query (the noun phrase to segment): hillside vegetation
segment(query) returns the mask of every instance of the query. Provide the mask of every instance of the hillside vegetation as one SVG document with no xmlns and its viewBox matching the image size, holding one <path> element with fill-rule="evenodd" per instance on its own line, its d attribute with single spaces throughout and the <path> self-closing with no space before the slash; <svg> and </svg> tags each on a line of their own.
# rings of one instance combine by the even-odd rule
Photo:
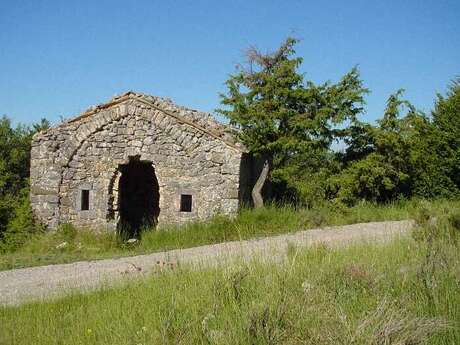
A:
<svg viewBox="0 0 460 345">
<path fill-rule="evenodd" d="M 0 344 L 7 344 L 176 344 L 310 344 L 379 345 L 460 344 L 460 259 L 458 255 L 460 235 L 460 216 L 458 211 L 434 212 L 425 206 L 417 215 L 418 226 L 413 235 L 385 245 L 362 244 L 345 249 L 331 249 L 325 246 L 308 249 L 290 247 L 287 261 L 279 265 L 265 262 L 260 259 L 249 263 L 236 263 L 230 266 L 195 270 L 179 265 L 160 270 L 148 278 L 112 288 L 104 288 L 89 294 L 75 293 L 56 301 L 29 304 L 18 307 L 5 307 L 0 309 Z"/>
</svg>

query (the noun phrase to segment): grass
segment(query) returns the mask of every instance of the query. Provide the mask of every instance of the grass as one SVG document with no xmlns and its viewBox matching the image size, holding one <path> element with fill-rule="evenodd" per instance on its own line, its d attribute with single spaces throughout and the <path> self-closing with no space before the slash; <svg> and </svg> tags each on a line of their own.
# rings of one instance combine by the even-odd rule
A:
<svg viewBox="0 0 460 345">
<path fill-rule="evenodd" d="M 207 222 L 197 222 L 182 226 L 172 226 L 158 230 L 144 231 L 141 240 L 135 245 L 130 245 L 120 240 L 115 234 L 102 231 L 98 233 L 82 229 L 78 231 L 68 226 L 63 226 L 60 231 L 33 236 L 24 246 L 13 252 L 5 253 L 0 255 L 0 270 L 58 263 L 66 263 L 75 261 L 134 255 L 174 249 L 191 247 L 234 240 L 239 240 L 265 236 L 269 236 L 329 225 L 339 225 L 373 221 L 396 220 L 411 218 L 424 202 L 413 200 L 397 202 L 385 205 L 377 205 L 366 203 L 350 208 L 329 206 L 315 209 L 295 209 L 287 206 L 283 207 L 269 206 L 263 209 L 254 210 L 244 209 L 234 218 L 216 217 Z M 436 209 L 460 208 L 460 201 L 445 201 L 441 200 L 430 203 Z M 63 242 L 68 244 L 62 248 L 58 246 Z"/>
<path fill-rule="evenodd" d="M 302 344 L 407 345 L 428 344 L 435 345 L 460 344 L 460 259 L 458 255 L 460 235 L 460 216 L 437 214 L 437 226 L 423 211 L 418 218 L 422 225 L 417 229 L 413 238 L 404 238 L 386 245 L 363 244 L 343 249 L 331 249 L 324 246 L 308 249 L 301 249 L 291 245 L 286 262 L 279 264 L 269 264 L 260 259 L 249 263 L 236 263 L 227 267 L 219 267 L 197 270 L 177 266 L 160 271 L 144 279 L 86 294 L 76 293 L 55 301 L 28 304 L 18 307 L 5 307 L 0 309 L 0 344 L 112 344 Z"/>
</svg>

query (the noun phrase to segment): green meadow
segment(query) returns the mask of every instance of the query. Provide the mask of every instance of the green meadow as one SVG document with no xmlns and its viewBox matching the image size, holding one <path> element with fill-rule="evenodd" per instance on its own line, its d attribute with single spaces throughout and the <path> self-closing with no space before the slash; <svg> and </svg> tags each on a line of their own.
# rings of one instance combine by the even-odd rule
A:
<svg viewBox="0 0 460 345">
<path fill-rule="evenodd" d="M 412 234 L 387 244 L 360 244 L 340 249 L 333 249 L 323 246 L 306 249 L 290 245 L 286 261 L 277 264 L 266 262 L 261 257 L 249 262 L 236 262 L 224 267 L 195 269 L 180 265 L 161 270 L 145 278 L 113 287 L 103 287 L 91 293 L 71 293 L 62 299 L 27 304 L 17 307 L 4 307 L 0 309 L 0 344 L 134 344 L 373 344 L 377 345 L 460 344 L 460 259 L 459 255 L 460 217 L 457 209 L 420 208 L 415 216 L 418 225 Z"/>
</svg>

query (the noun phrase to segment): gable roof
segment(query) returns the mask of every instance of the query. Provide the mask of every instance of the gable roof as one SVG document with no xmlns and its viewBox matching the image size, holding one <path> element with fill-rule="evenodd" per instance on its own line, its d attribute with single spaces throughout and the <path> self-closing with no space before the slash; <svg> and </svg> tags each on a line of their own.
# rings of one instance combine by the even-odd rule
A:
<svg viewBox="0 0 460 345">
<path fill-rule="evenodd" d="M 220 123 L 210 114 L 191 109 L 174 104 L 170 99 L 130 91 L 121 95 L 113 97 L 112 99 L 105 103 L 93 106 L 78 116 L 70 119 L 59 125 L 55 129 L 71 123 L 76 122 L 89 117 L 101 111 L 130 100 L 135 100 L 174 118 L 181 123 L 191 126 L 202 132 L 207 134 L 221 141 L 227 145 L 242 152 L 246 151 L 243 145 L 239 143 L 230 126 Z"/>
</svg>

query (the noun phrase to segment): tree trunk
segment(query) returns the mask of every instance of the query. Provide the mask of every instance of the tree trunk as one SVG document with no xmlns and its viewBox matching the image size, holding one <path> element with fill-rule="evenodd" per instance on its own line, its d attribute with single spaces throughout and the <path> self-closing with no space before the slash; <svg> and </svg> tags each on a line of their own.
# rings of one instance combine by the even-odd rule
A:
<svg viewBox="0 0 460 345">
<path fill-rule="evenodd" d="M 262 190 L 265 183 L 267 179 L 270 168 L 269 160 L 265 159 L 263 167 L 257 180 L 253 188 L 251 193 L 253 201 L 254 206 L 255 208 L 259 208 L 264 206 L 264 201 L 262 195 Z"/>
</svg>

